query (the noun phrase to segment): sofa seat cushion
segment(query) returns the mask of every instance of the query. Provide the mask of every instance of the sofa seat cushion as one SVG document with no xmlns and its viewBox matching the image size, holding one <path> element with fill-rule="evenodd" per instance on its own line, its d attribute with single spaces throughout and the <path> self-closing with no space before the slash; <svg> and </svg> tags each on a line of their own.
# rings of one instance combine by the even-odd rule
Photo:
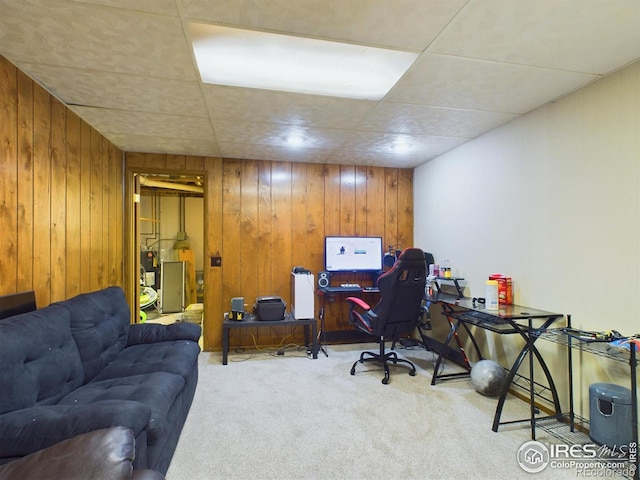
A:
<svg viewBox="0 0 640 480">
<path fill-rule="evenodd" d="M 95 377 L 94 381 L 158 372 L 176 373 L 186 379 L 193 372 L 200 350 L 197 343 L 187 340 L 135 345 L 128 347 L 102 371 Z"/>
<path fill-rule="evenodd" d="M 132 401 L 139 402 L 149 407 L 151 411 L 151 416 L 147 428 L 148 445 L 153 445 L 165 432 L 167 415 L 176 398 L 180 395 L 186 383 L 182 376 L 164 372 L 158 372 L 92 382 L 79 388 L 62 399 L 58 405 L 87 405 L 109 400 Z"/>
<path fill-rule="evenodd" d="M 99 291 L 82 294 L 57 304 L 69 310 L 71 331 L 81 357 L 84 370 L 84 384 L 89 381 L 108 364 L 119 355 L 126 345 L 130 320 L 130 310 L 123 291 L 120 287 L 109 287 Z"/>
<path fill-rule="evenodd" d="M 63 308 L 58 306 L 49 306 L 39 310 L 7 318 L 0 322 L 0 414 L 41 404 L 54 404 L 62 397 L 82 384 L 83 373 L 80 355 L 71 335 L 69 312 Z"/>
</svg>

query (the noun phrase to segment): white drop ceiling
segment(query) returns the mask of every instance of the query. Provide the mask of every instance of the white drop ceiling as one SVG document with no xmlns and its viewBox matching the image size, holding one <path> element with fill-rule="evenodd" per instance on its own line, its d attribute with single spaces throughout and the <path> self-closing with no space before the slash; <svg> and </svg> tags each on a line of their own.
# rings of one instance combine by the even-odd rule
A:
<svg viewBox="0 0 640 480">
<path fill-rule="evenodd" d="M 0 53 L 42 85 L 123 151 L 196 155 L 250 159 L 414 167 L 526 113 L 586 85 L 640 58 L 640 0 L 139 0 L 0 0 Z M 189 22 L 200 22 L 419 52 L 417 61 L 382 100 L 374 101 L 205 84 L 200 80 L 189 35 Z M 303 135 L 307 141 L 302 147 L 288 147 L 285 138 L 294 132 Z M 413 147 L 403 154 L 391 148 L 396 140 L 404 140 Z"/>
</svg>

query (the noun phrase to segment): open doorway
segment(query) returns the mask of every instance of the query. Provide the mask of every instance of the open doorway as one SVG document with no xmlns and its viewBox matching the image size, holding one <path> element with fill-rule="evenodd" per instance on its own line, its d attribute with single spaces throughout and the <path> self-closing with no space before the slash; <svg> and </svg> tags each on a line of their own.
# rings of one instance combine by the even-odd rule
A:
<svg viewBox="0 0 640 480">
<path fill-rule="evenodd" d="M 146 173 L 133 173 L 137 200 L 135 212 L 137 226 L 135 236 L 136 246 L 136 275 L 138 279 L 140 322 L 171 324 L 177 321 L 189 321 L 202 324 L 204 308 L 204 186 L 203 175 L 176 173 Z"/>
</svg>

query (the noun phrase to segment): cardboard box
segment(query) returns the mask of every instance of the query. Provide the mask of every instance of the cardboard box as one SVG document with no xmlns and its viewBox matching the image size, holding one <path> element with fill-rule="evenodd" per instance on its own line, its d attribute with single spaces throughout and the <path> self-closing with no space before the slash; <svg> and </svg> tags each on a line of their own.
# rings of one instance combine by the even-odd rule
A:
<svg viewBox="0 0 640 480">
<path fill-rule="evenodd" d="M 506 276 L 502 274 L 493 274 L 489 276 L 489 280 L 494 280 L 498 281 L 498 299 L 499 305 L 509 305 L 513 304 L 513 291 L 512 278 Z"/>
</svg>

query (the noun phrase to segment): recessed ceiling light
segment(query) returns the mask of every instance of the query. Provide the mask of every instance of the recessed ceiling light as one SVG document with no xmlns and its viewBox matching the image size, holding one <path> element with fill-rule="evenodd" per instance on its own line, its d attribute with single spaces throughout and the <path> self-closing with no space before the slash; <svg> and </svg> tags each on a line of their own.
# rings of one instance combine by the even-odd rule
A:
<svg viewBox="0 0 640 480">
<path fill-rule="evenodd" d="M 299 134 L 291 134 L 284 137 L 284 139 L 288 145 L 293 146 L 299 146 L 303 145 L 306 142 L 307 138 Z"/>
<path fill-rule="evenodd" d="M 418 53 L 330 41 L 199 23 L 189 23 L 189 31 L 202 81 L 207 83 L 353 98 L 375 100 L 383 98 L 418 57 Z"/>
<path fill-rule="evenodd" d="M 394 152 L 399 153 L 405 153 L 412 149 L 412 145 L 408 142 L 405 140 L 396 140 L 391 144 L 391 148 Z"/>
</svg>

